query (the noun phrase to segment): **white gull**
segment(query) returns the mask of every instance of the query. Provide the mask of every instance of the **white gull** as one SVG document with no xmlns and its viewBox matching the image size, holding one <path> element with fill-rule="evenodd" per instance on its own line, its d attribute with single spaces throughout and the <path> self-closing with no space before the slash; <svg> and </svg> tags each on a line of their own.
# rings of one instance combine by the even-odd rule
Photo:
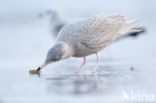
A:
<svg viewBox="0 0 156 103">
<path fill-rule="evenodd" d="M 96 54 L 97 58 L 97 61 L 95 66 L 93 70 L 95 73 L 100 59 L 98 55 L 98 52 L 102 50 L 105 47 L 114 41 L 124 36 L 126 36 L 133 33 L 138 33 L 142 31 L 142 29 L 135 26 L 139 22 L 139 20 L 135 20 L 129 21 L 126 17 L 119 14 L 109 15 L 104 15 L 104 13 L 101 13 L 101 14 L 94 16 L 84 18 L 70 23 L 64 26 L 61 30 L 58 35 L 57 40 L 55 44 L 49 51 L 47 55 L 47 57 L 43 65 L 39 66 L 40 67 L 36 70 L 30 70 L 30 73 L 37 73 L 44 67 L 51 63 L 65 59 L 72 57 L 82 57 L 84 58 L 84 62 L 83 63 L 77 70 L 77 72 L 80 72 L 82 68 L 86 63 L 86 56 L 88 56 L 92 54 Z"/>
</svg>

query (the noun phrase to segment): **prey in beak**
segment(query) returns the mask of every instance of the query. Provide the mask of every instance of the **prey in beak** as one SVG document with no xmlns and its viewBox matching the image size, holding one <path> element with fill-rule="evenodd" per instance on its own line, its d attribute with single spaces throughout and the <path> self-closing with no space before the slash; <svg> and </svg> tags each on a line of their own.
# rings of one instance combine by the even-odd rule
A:
<svg viewBox="0 0 156 103">
<path fill-rule="evenodd" d="M 46 66 L 48 64 L 44 64 L 40 66 L 35 70 L 29 70 L 29 73 L 32 74 L 40 74 L 40 70 Z"/>
</svg>

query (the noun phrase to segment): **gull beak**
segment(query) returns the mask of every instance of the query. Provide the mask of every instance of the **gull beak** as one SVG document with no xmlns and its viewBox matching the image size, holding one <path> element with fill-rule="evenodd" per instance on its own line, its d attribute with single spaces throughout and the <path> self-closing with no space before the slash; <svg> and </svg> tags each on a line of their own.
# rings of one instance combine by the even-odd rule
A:
<svg viewBox="0 0 156 103">
<path fill-rule="evenodd" d="M 45 63 L 44 64 L 38 67 L 37 70 L 29 70 L 29 73 L 32 74 L 40 74 L 40 70 L 49 64 Z"/>
<path fill-rule="evenodd" d="M 43 68 L 49 64 L 44 63 L 43 65 L 42 63 L 42 65 L 38 67 L 37 71 L 39 71 Z"/>
</svg>

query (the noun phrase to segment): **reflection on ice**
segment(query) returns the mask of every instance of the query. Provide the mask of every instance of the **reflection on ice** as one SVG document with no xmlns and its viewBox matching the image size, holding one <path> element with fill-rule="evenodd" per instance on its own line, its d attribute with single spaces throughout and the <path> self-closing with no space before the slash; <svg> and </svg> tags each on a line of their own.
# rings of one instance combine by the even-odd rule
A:
<svg viewBox="0 0 156 103">
<path fill-rule="evenodd" d="M 86 71 L 80 74 L 68 74 L 62 75 L 64 74 L 59 75 L 41 74 L 39 77 L 39 78 L 44 79 L 47 84 L 47 92 L 51 94 L 65 95 L 85 95 L 83 94 L 90 95 L 99 95 L 104 94 L 111 93 L 117 90 L 125 87 L 128 88 L 132 87 L 130 86 L 127 87 L 127 85 L 137 85 L 137 83 L 135 79 L 136 78 L 132 76 L 136 74 L 134 73 L 138 71 L 131 71 L 128 67 L 126 68 L 117 68 L 111 67 L 103 70 L 101 65 L 100 68 L 98 72 L 93 74 L 88 71 Z M 103 68 L 105 68 L 104 66 Z"/>
<path fill-rule="evenodd" d="M 47 91 L 50 92 L 58 94 L 75 94 L 73 95 L 80 94 L 85 94 L 98 93 L 98 80 L 96 80 L 97 78 L 93 75 L 70 75 L 66 76 L 61 76 L 60 78 L 56 77 L 50 78 L 46 78 L 47 81 L 48 79 Z"/>
</svg>

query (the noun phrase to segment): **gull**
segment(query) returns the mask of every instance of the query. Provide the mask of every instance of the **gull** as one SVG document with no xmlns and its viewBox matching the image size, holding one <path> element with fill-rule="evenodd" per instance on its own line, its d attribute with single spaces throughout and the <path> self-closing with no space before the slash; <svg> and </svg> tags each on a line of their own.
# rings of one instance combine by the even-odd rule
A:
<svg viewBox="0 0 156 103">
<path fill-rule="evenodd" d="M 93 72 L 95 73 L 97 69 L 100 59 L 99 55 L 98 57 L 98 52 L 114 41 L 119 39 L 122 37 L 135 33 L 139 33 L 143 31 L 143 29 L 139 27 L 135 26 L 139 23 L 140 19 L 132 20 L 127 20 L 127 17 L 120 15 L 121 14 L 106 15 L 103 13 L 98 14 L 100 15 L 92 16 L 88 17 L 77 20 L 65 25 L 61 30 L 58 35 L 56 42 L 49 51 L 46 58 L 45 62 L 40 66 L 39 66 L 37 70 L 31 70 L 28 72 L 33 73 L 39 73 L 41 69 L 48 65 L 48 64 L 72 57 L 79 57 L 77 58 L 83 57 L 83 62 L 81 66 L 77 69 L 77 72 L 80 72 L 87 61 L 86 57 L 93 54 L 96 54 L 97 59 L 95 67 L 93 68 Z"/>
<path fill-rule="evenodd" d="M 43 14 L 50 16 L 50 21 L 51 31 L 53 35 L 53 37 L 57 37 L 57 36 L 59 32 L 62 28 L 64 25 L 65 27 L 66 22 L 63 18 L 61 14 L 58 12 L 54 10 L 48 10 L 44 13 L 40 13 L 39 16 L 39 17 L 43 17 L 45 15 Z"/>
</svg>

